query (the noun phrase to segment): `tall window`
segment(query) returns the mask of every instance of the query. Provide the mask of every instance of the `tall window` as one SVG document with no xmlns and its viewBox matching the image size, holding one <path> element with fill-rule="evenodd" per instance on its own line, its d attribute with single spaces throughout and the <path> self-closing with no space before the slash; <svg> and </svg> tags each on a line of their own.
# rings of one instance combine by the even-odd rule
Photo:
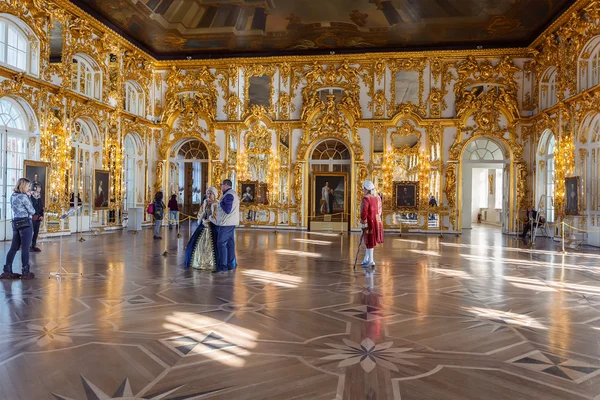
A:
<svg viewBox="0 0 600 400">
<path fill-rule="evenodd" d="M 125 83 L 125 109 L 126 111 L 136 115 L 143 116 L 145 115 L 145 107 L 144 94 L 143 90 L 140 85 L 133 81 L 129 81 Z"/>
<path fill-rule="evenodd" d="M 125 194 L 124 205 L 126 210 L 131 207 L 135 207 L 138 191 L 137 185 L 138 167 L 138 162 L 141 158 L 137 155 L 137 146 L 133 134 L 128 134 L 125 139 L 124 145 L 125 153 Z"/>
<path fill-rule="evenodd" d="M 503 170 L 501 169 L 496 169 L 495 172 L 495 183 L 494 181 L 495 189 L 495 209 L 502 209 L 503 205 L 502 206 L 503 194 Z"/>
<path fill-rule="evenodd" d="M 600 51 L 596 51 L 592 59 L 590 75 L 591 82 L 590 87 L 596 86 L 600 81 Z"/>
<path fill-rule="evenodd" d="M 541 109 L 545 109 L 549 108 L 553 106 L 557 103 L 557 96 L 556 79 L 557 73 L 556 68 L 552 67 L 553 68 L 547 70 L 542 79 L 540 87 L 540 105 Z"/>
<path fill-rule="evenodd" d="M 550 222 L 554 222 L 554 200 L 553 198 L 555 191 L 554 177 L 555 173 L 554 158 L 555 138 L 553 134 L 549 141 L 547 151 L 546 163 L 547 167 L 546 180 L 546 196 L 547 220 Z"/>
<path fill-rule="evenodd" d="M 0 176 L 0 185 L 3 196 L 0 202 L 0 220 L 3 221 L 12 217 L 12 211 L 9 203 L 13 188 L 19 178 L 23 177 L 23 162 L 27 158 L 29 138 L 30 134 L 28 131 L 29 128 L 28 119 L 22 108 L 15 102 L 7 98 L 1 98 L 0 103 L 0 166 L 4 172 Z M 10 239 L 10 225 L 3 222 L 0 225 L 0 240 Z"/>
<path fill-rule="evenodd" d="M 600 163 L 598 159 L 600 156 L 600 152 L 598 148 L 594 148 L 592 151 L 592 168 L 591 172 L 592 174 L 591 181 L 592 185 L 591 192 L 591 209 L 594 211 L 598 211 L 600 207 L 599 206 L 599 202 L 600 192 L 599 188 L 600 184 Z"/>
<path fill-rule="evenodd" d="M 98 67 L 81 55 L 77 55 L 72 59 L 71 78 L 72 89 L 86 96 L 101 100 L 101 73 Z"/>
<path fill-rule="evenodd" d="M 10 66 L 23 70 L 27 70 L 27 48 L 28 46 L 26 38 L 17 28 L 4 21 L 0 21 L 0 60 Z"/>
</svg>

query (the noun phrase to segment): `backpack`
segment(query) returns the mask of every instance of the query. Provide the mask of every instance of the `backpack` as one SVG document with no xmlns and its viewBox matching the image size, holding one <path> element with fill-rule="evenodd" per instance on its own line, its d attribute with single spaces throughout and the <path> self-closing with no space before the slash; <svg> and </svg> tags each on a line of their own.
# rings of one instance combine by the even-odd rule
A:
<svg viewBox="0 0 600 400">
<path fill-rule="evenodd" d="M 149 214 L 154 214 L 154 204 L 152 203 L 150 203 L 147 208 L 146 212 Z"/>
</svg>

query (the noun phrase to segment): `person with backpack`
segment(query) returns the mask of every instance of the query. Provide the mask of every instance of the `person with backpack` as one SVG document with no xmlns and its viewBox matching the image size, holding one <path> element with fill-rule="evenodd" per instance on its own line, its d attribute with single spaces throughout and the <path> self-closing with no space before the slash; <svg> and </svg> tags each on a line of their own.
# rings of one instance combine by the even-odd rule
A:
<svg viewBox="0 0 600 400">
<path fill-rule="evenodd" d="M 151 211 L 155 221 L 154 234 L 153 239 L 157 240 L 163 239 L 159 235 L 160 229 L 164 215 L 164 211 L 166 207 L 163 201 L 163 196 L 164 198 L 163 192 L 158 192 L 155 197 L 153 202 L 149 207 L 149 211 Z M 150 210 L 150 206 L 152 209 Z"/>
<path fill-rule="evenodd" d="M 178 213 L 179 211 L 177 199 L 177 195 L 175 194 L 174 193 L 168 203 L 169 213 L 169 229 L 172 229 L 172 221 L 174 226 L 178 228 L 179 222 Z"/>
</svg>

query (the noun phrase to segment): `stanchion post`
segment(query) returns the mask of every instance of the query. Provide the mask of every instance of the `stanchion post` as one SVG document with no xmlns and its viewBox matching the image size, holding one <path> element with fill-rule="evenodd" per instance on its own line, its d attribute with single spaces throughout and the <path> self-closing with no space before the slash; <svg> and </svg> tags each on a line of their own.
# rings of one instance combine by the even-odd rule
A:
<svg viewBox="0 0 600 400">
<path fill-rule="evenodd" d="M 565 246 L 564 242 L 565 228 L 564 221 L 561 221 L 561 227 L 562 233 L 561 231 L 562 237 L 562 252 L 565 253 Z"/>
</svg>

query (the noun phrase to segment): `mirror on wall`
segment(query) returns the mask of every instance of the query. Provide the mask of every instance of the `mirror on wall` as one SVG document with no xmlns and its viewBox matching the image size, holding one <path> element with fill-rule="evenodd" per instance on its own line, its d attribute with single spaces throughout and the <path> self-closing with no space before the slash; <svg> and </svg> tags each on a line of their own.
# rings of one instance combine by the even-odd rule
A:
<svg viewBox="0 0 600 400">
<path fill-rule="evenodd" d="M 63 48 L 63 43 L 64 27 L 62 23 L 57 20 L 54 20 L 50 32 L 50 63 L 56 63 L 61 62 L 62 58 Z"/>
<path fill-rule="evenodd" d="M 416 105 L 419 104 L 419 71 L 398 71 L 395 76 L 394 83 L 395 104 L 404 104 L 411 103 Z"/>
<path fill-rule="evenodd" d="M 266 108 L 271 108 L 271 77 L 265 74 L 260 76 L 254 76 L 250 77 L 248 81 L 249 85 L 248 90 L 248 105 L 250 106 L 255 105 L 259 106 L 263 106 Z"/>
</svg>

